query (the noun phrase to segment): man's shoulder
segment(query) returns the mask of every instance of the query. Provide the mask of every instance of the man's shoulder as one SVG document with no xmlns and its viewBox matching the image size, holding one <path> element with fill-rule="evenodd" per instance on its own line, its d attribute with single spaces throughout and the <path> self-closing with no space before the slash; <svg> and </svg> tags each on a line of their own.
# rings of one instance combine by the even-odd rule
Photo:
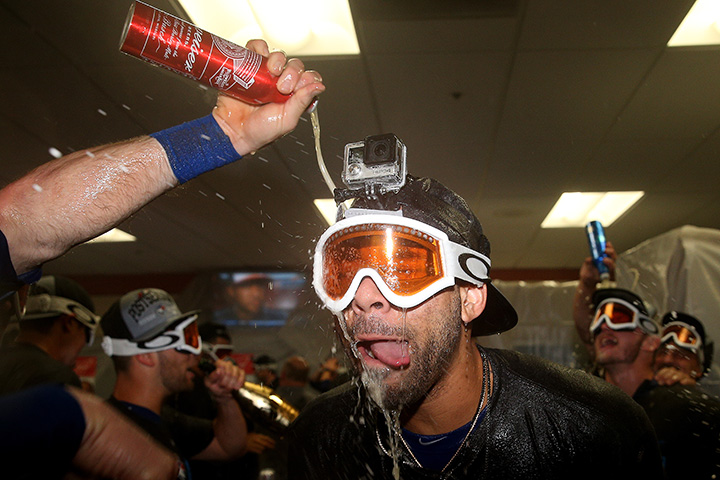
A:
<svg viewBox="0 0 720 480">
<path fill-rule="evenodd" d="M 9 393 L 33 386 L 44 384 L 63 384 L 80 387 L 80 380 L 70 367 L 55 359 L 38 347 L 34 345 L 20 343 L 5 347 L 0 352 L 0 393 Z"/>
</svg>

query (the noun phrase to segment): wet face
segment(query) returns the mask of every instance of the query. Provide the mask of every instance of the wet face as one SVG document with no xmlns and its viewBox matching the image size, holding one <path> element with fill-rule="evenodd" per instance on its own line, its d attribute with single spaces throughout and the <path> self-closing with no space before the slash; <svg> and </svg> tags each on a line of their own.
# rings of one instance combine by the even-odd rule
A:
<svg viewBox="0 0 720 480">
<path fill-rule="evenodd" d="M 645 334 L 639 329 L 628 331 L 616 331 L 611 329 L 603 322 L 600 332 L 594 337 L 594 351 L 597 364 L 605 367 L 617 364 L 628 364 L 633 363 L 640 353 Z"/>
<path fill-rule="evenodd" d="M 404 310 L 391 305 L 383 296 L 370 278 L 364 278 L 350 307 L 343 312 L 344 318 L 339 320 L 341 329 L 346 335 L 348 355 L 356 360 L 361 372 L 363 382 L 373 400 L 381 407 L 398 410 L 404 405 L 412 405 L 436 388 L 446 374 L 452 361 L 459 354 L 463 329 L 459 292 L 453 288 L 446 289 L 414 308 Z"/>
<path fill-rule="evenodd" d="M 268 291 L 268 287 L 266 283 L 247 283 L 233 286 L 228 289 L 228 293 L 236 305 L 236 309 L 246 314 L 251 317 L 259 313 L 263 307 L 265 303 Z"/>
<path fill-rule="evenodd" d="M 163 387 L 171 394 L 192 390 L 193 388 L 193 379 L 196 375 L 194 371 L 197 367 L 198 357 L 188 353 L 179 352 L 173 349 L 158 352 L 161 382 Z"/>
<path fill-rule="evenodd" d="M 699 378 L 702 374 L 702 367 L 696 354 L 689 350 L 678 346 L 674 342 L 670 341 L 661 345 L 655 353 L 654 362 L 654 370 L 656 371 L 662 368 L 671 367 L 683 372 L 693 378 Z"/>
</svg>

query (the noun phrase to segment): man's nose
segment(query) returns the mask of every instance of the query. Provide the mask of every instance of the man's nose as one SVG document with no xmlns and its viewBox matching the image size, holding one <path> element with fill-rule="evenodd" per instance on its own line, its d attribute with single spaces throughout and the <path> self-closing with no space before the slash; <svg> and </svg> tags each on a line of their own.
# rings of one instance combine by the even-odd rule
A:
<svg viewBox="0 0 720 480">
<path fill-rule="evenodd" d="M 382 313 L 391 310 L 391 303 L 384 297 L 373 280 L 369 277 L 365 277 L 361 282 L 358 288 L 354 298 L 351 304 L 351 308 L 358 314 Z"/>
</svg>

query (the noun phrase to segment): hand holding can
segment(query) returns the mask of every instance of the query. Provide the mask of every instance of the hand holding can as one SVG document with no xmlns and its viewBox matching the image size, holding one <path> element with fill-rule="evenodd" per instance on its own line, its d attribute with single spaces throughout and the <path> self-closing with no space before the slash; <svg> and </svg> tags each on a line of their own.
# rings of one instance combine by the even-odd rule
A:
<svg viewBox="0 0 720 480">
<path fill-rule="evenodd" d="M 277 77 L 273 76 L 267 66 L 267 58 L 257 53 L 201 29 L 196 26 L 139 1 L 131 7 L 123 32 L 120 49 L 125 53 L 163 67 L 216 89 L 232 97 L 250 104 L 256 105 L 285 102 L 290 96 L 282 94 L 276 87 Z"/>
</svg>

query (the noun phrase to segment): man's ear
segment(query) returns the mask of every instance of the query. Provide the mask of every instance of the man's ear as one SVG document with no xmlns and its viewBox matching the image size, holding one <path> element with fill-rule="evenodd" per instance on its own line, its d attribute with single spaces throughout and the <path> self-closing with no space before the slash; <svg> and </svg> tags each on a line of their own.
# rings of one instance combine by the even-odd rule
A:
<svg viewBox="0 0 720 480">
<path fill-rule="evenodd" d="M 74 324 L 79 324 L 74 317 L 64 314 L 59 317 L 58 322 L 59 322 L 62 333 L 69 333 L 73 331 Z"/>
<path fill-rule="evenodd" d="M 460 293 L 460 297 L 462 304 L 462 319 L 465 324 L 469 324 L 483 312 L 486 304 L 487 294 L 487 286 L 483 284 L 482 286 L 470 285 L 464 285 L 459 287 Z"/>
<path fill-rule="evenodd" d="M 133 356 L 134 359 L 144 366 L 151 367 L 155 366 L 158 362 L 157 352 L 150 352 L 148 353 L 138 354 Z"/>
</svg>

